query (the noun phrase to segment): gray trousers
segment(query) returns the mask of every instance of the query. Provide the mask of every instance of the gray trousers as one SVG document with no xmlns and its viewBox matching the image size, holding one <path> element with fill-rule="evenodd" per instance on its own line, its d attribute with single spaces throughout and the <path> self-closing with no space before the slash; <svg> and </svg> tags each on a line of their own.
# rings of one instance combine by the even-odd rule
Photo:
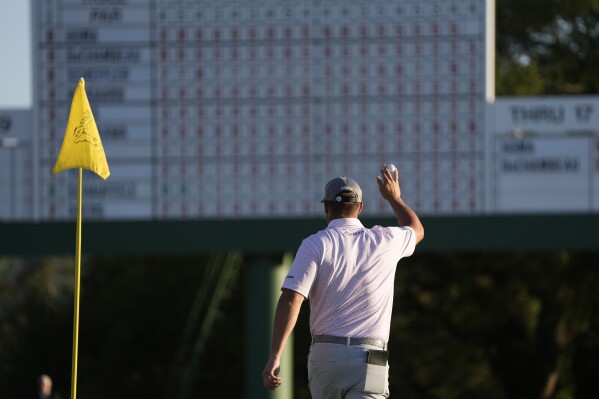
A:
<svg viewBox="0 0 599 399">
<path fill-rule="evenodd" d="M 367 363 L 367 349 L 380 349 L 373 346 L 365 345 L 355 345 L 349 346 L 341 344 L 316 343 L 311 345 L 308 360 L 308 374 L 310 391 L 313 399 L 354 399 L 363 398 L 380 399 L 389 397 L 388 374 L 390 366 L 380 366 Z"/>
</svg>

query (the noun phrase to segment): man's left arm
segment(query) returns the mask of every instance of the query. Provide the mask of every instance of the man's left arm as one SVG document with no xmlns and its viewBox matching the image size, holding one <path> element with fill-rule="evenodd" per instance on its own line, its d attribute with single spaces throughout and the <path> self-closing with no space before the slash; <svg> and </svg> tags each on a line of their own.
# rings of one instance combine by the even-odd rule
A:
<svg viewBox="0 0 599 399">
<path fill-rule="evenodd" d="M 297 292 L 292 290 L 283 288 L 276 308 L 274 322 L 272 342 L 269 359 L 262 373 L 264 386 L 268 389 L 272 390 L 277 388 L 281 384 L 282 380 L 278 375 L 280 370 L 280 361 L 285 344 L 295 325 L 303 302 L 305 298 Z"/>
</svg>

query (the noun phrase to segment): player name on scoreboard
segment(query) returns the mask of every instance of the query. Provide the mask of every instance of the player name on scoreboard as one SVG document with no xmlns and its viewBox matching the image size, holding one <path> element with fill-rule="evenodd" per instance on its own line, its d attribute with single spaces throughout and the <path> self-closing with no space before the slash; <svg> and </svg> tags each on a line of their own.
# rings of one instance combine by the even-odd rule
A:
<svg viewBox="0 0 599 399">
<path fill-rule="evenodd" d="M 493 106 L 494 124 L 492 131 L 490 152 L 493 156 L 491 171 L 492 188 L 490 194 L 492 210 L 503 212 L 596 212 L 599 208 L 599 99 L 595 97 L 582 97 L 570 97 L 504 98 L 497 101 Z"/>
<path fill-rule="evenodd" d="M 76 187 L 75 172 L 51 175 L 50 170 L 59 150 L 74 89 L 80 77 L 86 78 L 86 89 L 108 158 L 112 174 L 107 183 L 90 173 L 84 177 L 84 213 L 88 218 L 103 219 L 115 217 L 128 218 L 151 218 L 152 179 L 151 164 L 153 159 L 152 118 L 151 36 L 149 3 L 144 1 L 68 1 L 35 2 L 39 89 L 36 94 L 38 110 L 38 127 L 41 139 L 40 205 L 42 218 L 57 219 L 72 218 L 75 212 L 73 191 Z"/>
</svg>

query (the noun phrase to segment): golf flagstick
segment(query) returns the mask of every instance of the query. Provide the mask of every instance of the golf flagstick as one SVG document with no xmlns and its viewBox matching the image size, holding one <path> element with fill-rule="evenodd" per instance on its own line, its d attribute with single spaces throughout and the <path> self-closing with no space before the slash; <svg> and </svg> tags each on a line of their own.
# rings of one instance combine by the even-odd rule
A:
<svg viewBox="0 0 599 399">
<path fill-rule="evenodd" d="M 90 105 L 85 92 L 85 81 L 81 78 L 74 94 L 62 146 L 52 172 L 55 174 L 67 169 L 78 168 L 78 198 L 76 236 L 76 262 L 74 296 L 73 344 L 71 384 L 71 399 L 76 399 L 78 350 L 80 293 L 81 255 L 82 209 L 82 168 L 86 168 L 97 174 L 103 179 L 107 179 L 110 174 L 103 147 Z"/>
</svg>

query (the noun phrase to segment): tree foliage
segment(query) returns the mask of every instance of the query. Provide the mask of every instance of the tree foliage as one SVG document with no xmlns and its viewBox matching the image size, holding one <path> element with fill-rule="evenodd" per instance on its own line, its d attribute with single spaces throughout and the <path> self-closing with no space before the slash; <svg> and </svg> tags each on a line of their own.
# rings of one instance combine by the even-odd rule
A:
<svg viewBox="0 0 599 399">
<path fill-rule="evenodd" d="M 397 342 L 396 362 L 399 366 L 395 387 L 399 397 L 442 398 L 593 398 L 599 393 L 590 375 L 599 373 L 595 357 L 599 348 L 599 295 L 593 288 L 599 281 L 599 273 L 593 264 L 594 254 L 551 253 L 446 255 L 417 257 L 399 269 L 392 342 Z"/>
<path fill-rule="evenodd" d="M 599 389 L 595 381 L 599 368 L 599 271 L 595 266 L 596 254 L 562 252 L 551 253 L 418 254 L 401 262 L 397 274 L 390 343 L 391 391 L 396 397 L 442 399 L 483 397 L 493 399 L 560 398 L 589 399 L 599 397 Z M 95 257 L 87 259 L 82 285 L 78 389 L 79 395 L 86 398 L 175 397 L 167 389 L 185 368 L 178 368 L 174 360 L 190 308 L 204 275 L 207 257 Z M 54 258 L 0 261 L 0 329 L 0 397 L 25 397 L 33 394 L 35 379 L 42 372 L 51 374 L 64 397 L 68 397 L 71 359 L 73 272 L 72 262 Z M 241 283 L 247 270 L 242 269 L 221 307 L 200 366 L 195 372 L 191 398 L 220 397 L 224 385 L 231 397 L 243 397 L 244 353 L 243 341 L 244 295 Z M 295 399 L 309 399 L 305 359 L 309 349 L 308 306 L 304 306 L 296 328 L 295 347 Z"/>
<path fill-rule="evenodd" d="M 78 368 L 78 397 L 97 398 L 170 397 L 167 390 L 182 372 L 175 362 L 184 326 L 203 276 L 208 256 L 188 257 L 91 257 L 85 260 L 82 270 Z M 54 385 L 66 399 L 70 394 L 73 314 L 74 261 L 70 258 L 0 259 L 0 397 L 34 397 L 36 378 L 44 372 L 54 378 Z M 219 311 L 217 322 L 210 337 L 210 344 L 223 350 L 205 352 L 194 380 L 196 398 L 200 393 L 218 397 L 223 381 L 228 383 L 233 396 L 240 396 L 243 388 L 235 377 L 243 374 L 241 339 L 230 340 L 228 332 L 235 331 L 241 318 L 241 309 L 231 307 L 230 301 L 225 301 Z M 241 360 L 223 366 L 222 360 L 236 357 Z M 221 367 L 233 370 L 233 374 L 220 375 Z M 230 287 L 230 292 L 237 292 L 236 287 Z"/>
<path fill-rule="evenodd" d="M 496 95 L 599 94 L 599 78 L 596 73 L 599 63 L 599 0 L 553 0 L 549 1 L 535 0 L 496 0 L 496 47 L 497 57 L 496 80 Z"/>
</svg>

